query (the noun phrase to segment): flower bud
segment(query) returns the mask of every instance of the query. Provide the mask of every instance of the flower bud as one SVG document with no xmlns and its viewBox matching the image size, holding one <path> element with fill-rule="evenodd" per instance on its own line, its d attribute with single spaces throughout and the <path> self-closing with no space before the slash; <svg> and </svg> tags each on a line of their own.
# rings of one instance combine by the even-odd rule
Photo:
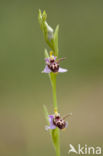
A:
<svg viewBox="0 0 103 156">
<path fill-rule="evenodd" d="M 53 29 L 49 26 L 47 22 L 45 20 L 46 29 L 47 27 L 48 38 L 49 42 L 52 38 L 53 40 Z"/>
</svg>

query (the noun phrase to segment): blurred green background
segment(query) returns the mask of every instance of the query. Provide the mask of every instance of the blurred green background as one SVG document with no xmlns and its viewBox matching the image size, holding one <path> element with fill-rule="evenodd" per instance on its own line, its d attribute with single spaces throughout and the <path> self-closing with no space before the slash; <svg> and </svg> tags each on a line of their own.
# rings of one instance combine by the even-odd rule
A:
<svg viewBox="0 0 103 156">
<path fill-rule="evenodd" d="M 72 112 L 73 116 L 68 119 L 69 123 L 69 127 L 65 131 L 61 131 L 61 144 L 62 156 L 67 156 L 70 143 L 75 146 L 78 144 L 92 146 L 90 145 L 99 146 L 103 145 L 103 67 L 103 1 L 89 0 L 84 1 L 80 0 L 64 1 L 60 0 L 56 1 L 38 0 L 3 0 L 5 1 L 0 0 L 0 156 L 41 156 L 43 155 L 54 156 L 55 154 L 50 141 L 48 132 L 43 129 L 46 124 L 43 111 L 43 105 L 46 105 L 50 113 L 53 113 L 52 98 L 51 86 L 47 74 L 40 74 L 44 67 L 44 48 L 48 48 L 44 41 L 42 33 L 39 26 L 37 17 L 38 15 L 38 9 L 44 10 L 45 9 L 48 15 L 48 22 L 54 29 L 58 23 L 60 25 L 59 40 L 59 57 L 68 57 L 65 61 L 61 63 L 62 67 L 69 69 L 68 73 L 59 74 L 57 80 L 57 94 L 60 114 L 63 115 Z"/>
</svg>

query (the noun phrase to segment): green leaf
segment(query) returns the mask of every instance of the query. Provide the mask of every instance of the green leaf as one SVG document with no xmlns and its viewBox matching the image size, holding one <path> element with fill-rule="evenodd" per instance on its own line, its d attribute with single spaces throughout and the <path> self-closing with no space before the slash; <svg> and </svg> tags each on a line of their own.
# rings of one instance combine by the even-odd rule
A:
<svg viewBox="0 0 103 156">
<path fill-rule="evenodd" d="M 46 11 L 44 9 L 42 16 L 44 23 L 46 21 L 47 17 Z"/>
<path fill-rule="evenodd" d="M 46 12 L 44 11 L 43 10 L 43 14 L 39 8 L 38 19 L 38 20 L 40 24 L 42 31 L 43 31 L 45 23 L 47 16 Z"/>
<path fill-rule="evenodd" d="M 59 29 L 59 25 L 57 25 L 54 33 L 54 42 L 55 52 L 55 56 L 58 56 L 58 35 Z"/>
<path fill-rule="evenodd" d="M 43 106 L 45 118 L 49 126 L 48 114 L 49 116 L 47 108 L 44 104 Z"/>
<path fill-rule="evenodd" d="M 45 58 L 48 58 L 49 56 L 47 49 L 45 49 L 44 52 Z"/>
</svg>

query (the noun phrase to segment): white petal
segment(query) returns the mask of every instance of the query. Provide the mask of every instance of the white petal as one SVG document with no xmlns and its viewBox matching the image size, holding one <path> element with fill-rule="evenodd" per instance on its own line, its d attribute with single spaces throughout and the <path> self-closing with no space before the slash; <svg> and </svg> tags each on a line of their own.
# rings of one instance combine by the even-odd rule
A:
<svg viewBox="0 0 103 156">
<path fill-rule="evenodd" d="M 50 73 L 52 71 L 48 68 L 47 64 L 42 72 L 43 73 Z"/>
<path fill-rule="evenodd" d="M 61 73 L 69 71 L 67 69 L 61 68 L 59 66 L 59 71 L 57 72 L 61 72 Z"/>
</svg>

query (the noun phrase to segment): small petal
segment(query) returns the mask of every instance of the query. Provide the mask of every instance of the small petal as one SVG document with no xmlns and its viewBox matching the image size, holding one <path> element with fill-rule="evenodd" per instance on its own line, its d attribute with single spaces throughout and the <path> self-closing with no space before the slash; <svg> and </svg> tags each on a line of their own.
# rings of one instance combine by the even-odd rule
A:
<svg viewBox="0 0 103 156">
<path fill-rule="evenodd" d="M 49 122 L 51 122 L 53 120 L 54 116 L 55 115 L 49 115 Z"/>
<path fill-rule="evenodd" d="M 51 124 L 50 127 L 50 129 L 55 129 L 57 127 L 53 124 Z"/>
<path fill-rule="evenodd" d="M 69 71 L 67 69 L 61 68 L 59 66 L 59 68 L 58 72 L 62 72 L 61 73 Z"/>
<path fill-rule="evenodd" d="M 56 127 L 53 122 L 54 115 L 49 115 L 50 128 L 51 129 L 55 129 Z"/>
<path fill-rule="evenodd" d="M 56 58 L 58 57 L 54 56 L 54 60 L 56 60 Z"/>
<path fill-rule="evenodd" d="M 49 63 L 49 58 L 45 58 L 45 62 L 48 63 Z"/>
<path fill-rule="evenodd" d="M 50 73 L 52 71 L 48 68 L 47 64 L 42 72 L 43 73 Z"/>
<path fill-rule="evenodd" d="M 45 130 L 53 129 L 57 128 L 56 127 L 53 122 L 54 115 L 49 115 L 49 121 L 50 125 L 49 126 L 45 126 Z"/>
<path fill-rule="evenodd" d="M 66 121 L 65 129 L 66 128 L 68 127 L 68 122 Z"/>
</svg>

